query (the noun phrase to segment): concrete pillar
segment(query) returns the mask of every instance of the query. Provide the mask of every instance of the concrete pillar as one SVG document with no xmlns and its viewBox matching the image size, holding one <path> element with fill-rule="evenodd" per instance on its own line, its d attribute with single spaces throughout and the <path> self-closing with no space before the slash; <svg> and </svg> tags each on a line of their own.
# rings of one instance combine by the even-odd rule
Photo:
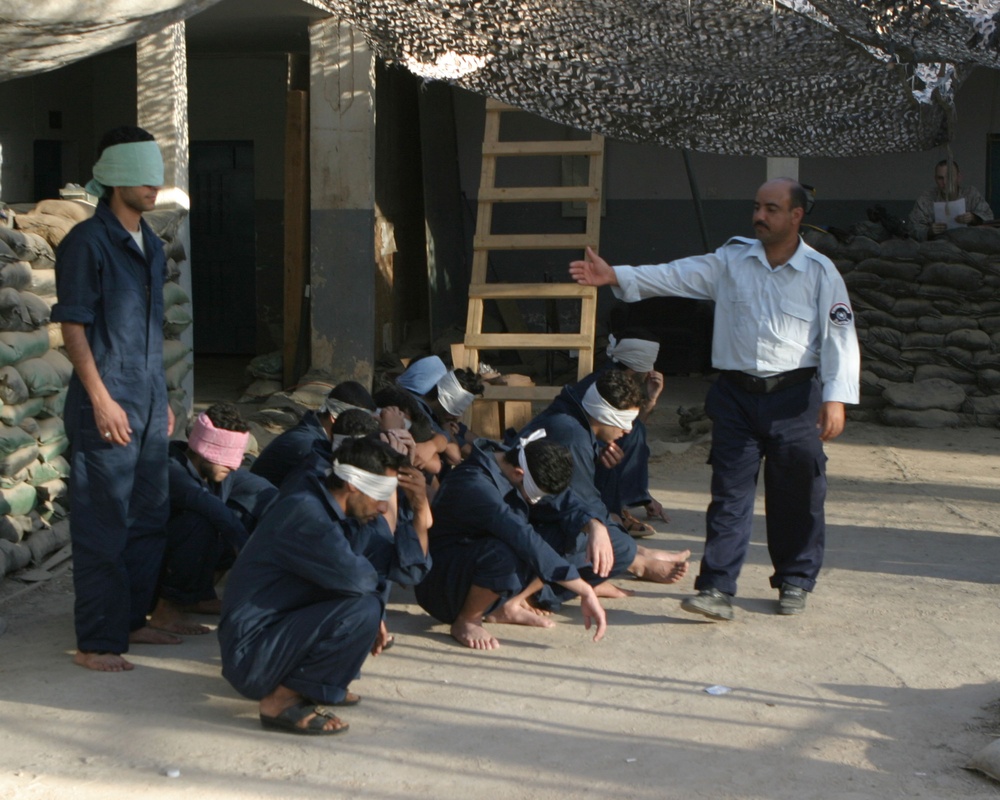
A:
<svg viewBox="0 0 1000 800">
<path fill-rule="evenodd" d="M 158 197 L 157 207 L 189 209 L 189 149 L 188 98 L 185 23 L 181 21 L 137 41 L 137 124 L 154 135 L 164 157 L 164 186 Z M 180 284 L 190 298 L 192 293 L 189 219 L 186 215 L 177 233 L 189 258 L 181 265 Z M 192 369 L 184 380 L 185 402 L 188 413 L 192 410 L 194 374 Z M 181 339 L 189 348 L 193 348 L 193 330 L 190 325 L 181 335 Z"/>
<path fill-rule="evenodd" d="M 783 177 L 790 178 L 797 181 L 799 178 L 799 158 L 774 157 L 767 157 L 767 175 L 766 180 L 770 181 L 774 179 Z"/>
<path fill-rule="evenodd" d="M 333 381 L 355 380 L 370 387 L 374 367 L 376 272 L 375 245 L 375 152 L 374 57 L 361 35 L 345 22 L 332 18 L 310 24 L 310 108 L 311 254 L 310 277 L 311 317 L 311 366 L 314 371 L 328 375 Z"/>
</svg>

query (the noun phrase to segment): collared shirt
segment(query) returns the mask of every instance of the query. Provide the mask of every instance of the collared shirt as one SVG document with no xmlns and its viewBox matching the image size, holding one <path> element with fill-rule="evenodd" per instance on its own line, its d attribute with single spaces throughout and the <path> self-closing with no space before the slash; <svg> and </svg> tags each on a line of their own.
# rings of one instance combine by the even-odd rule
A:
<svg viewBox="0 0 1000 800">
<path fill-rule="evenodd" d="M 852 310 L 845 283 L 830 260 L 801 241 L 789 262 L 771 269 L 761 241 L 736 236 L 713 253 L 678 260 L 665 264 L 638 267 L 622 266 L 614 268 L 620 286 L 612 288 L 617 298 L 630 302 L 657 296 L 677 296 L 716 301 L 712 355 L 713 366 L 721 370 L 736 370 L 763 377 L 807 367 L 816 367 L 823 386 L 823 401 L 859 402 L 860 354 Z"/>
</svg>

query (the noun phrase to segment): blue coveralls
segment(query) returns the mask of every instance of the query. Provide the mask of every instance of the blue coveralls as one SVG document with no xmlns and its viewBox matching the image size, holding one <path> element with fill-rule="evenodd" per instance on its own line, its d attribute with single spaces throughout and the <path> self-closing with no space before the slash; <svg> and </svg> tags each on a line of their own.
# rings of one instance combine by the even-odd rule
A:
<svg viewBox="0 0 1000 800">
<path fill-rule="evenodd" d="M 430 533 L 430 553 L 434 563 L 427 578 L 415 588 L 416 600 L 430 615 L 449 624 L 457 618 L 472 586 L 482 587 L 500 595 L 497 605 L 521 591 L 537 576 L 547 582 L 568 581 L 579 577 L 579 571 L 536 532 L 531 521 L 532 510 L 519 491 L 504 476 L 493 455 L 508 450 L 504 445 L 485 439 L 477 439 L 469 456 L 449 473 L 436 494 L 433 505 L 434 524 Z M 572 538 L 590 520 L 571 491 L 567 490 L 551 500 L 562 509 L 563 533 Z"/>
<path fill-rule="evenodd" d="M 632 565 L 637 553 L 637 546 L 633 538 L 618 524 L 612 521 L 595 483 L 595 472 L 602 446 L 594 434 L 574 386 L 568 385 L 546 410 L 527 424 L 518 436 L 524 437 L 541 427 L 545 429 L 549 440 L 563 445 L 569 449 L 574 462 L 571 486 L 589 519 L 596 519 L 607 527 L 614 553 L 614 565 L 608 578 L 602 578 L 594 573 L 587 557 L 588 535 L 580 530 L 571 538 L 563 537 L 559 527 L 560 509 L 544 497 L 537 505 L 533 515 L 537 529 L 550 544 L 578 568 L 583 579 L 595 586 L 608 579 L 623 574 Z M 554 606 L 569 596 L 568 589 L 546 585 L 538 597 L 541 604 Z"/>
<path fill-rule="evenodd" d="M 163 366 L 163 291 L 165 260 L 161 243 L 145 221 L 141 225 L 146 257 L 103 200 L 92 218 L 74 226 L 59 246 L 56 269 L 58 302 L 53 308 L 52 321 L 82 323 L 99 372 L 111 396 L 126 411 L 132 432 L 130 443 L 124 447 L 108 442 L 95 425 L 93 405 L 76 373 L 70 380 L 64 412 L 65 425 L 72 449 L 69 488 L 72 510 L 70 527 L 73 550 L 76 636 L 79 651 L 126 653 L 129 633 L 145 626 L 161 563 L 168 510 L 167 445 L 167 394 Z"/>
<path fill-rule="evenodd" d="M 311 453 L 316 442 L 325 442 L 327 451 L 330 451 L 330 439 L 322 425 L 316 412 L 308 411 L 297 424 L 277 437 L 268 444 L 251 466 L 249 471 L 266 479 L 276 487 L 280 488 L 283 482 L 294 469 Z"/>
<path fill-rule="evenodd" d="M 622 460 L 611 470 L 598 461 L 596 465 L 594 482 L 606 507 L 611 513 L 618 514 L 624 509 L 649 503 L 652 499 L 648 491 L 648 466 L 650 451 L 647 442 L 647 428 L 641 420 L 635 419 L 630 432 L 623 435 L 615 443 L 623 452 Z M 614 367 L 613 362 L 587 376 L 573 387 L 576 396 L 582 398 L 586 391 L 600 376 Z"/>
<path fill-rule="evenodd" d="M 224 676 L 242 695 L 258 701 L 282 685 L 314 701 L 329 704 L 341 702 L 374 643 L 382 616 L 384 587 L 387 581 L 412 582 L 424 575 L 430 564 L 411 525 L 398 525 L 394 538 L 389 532 L 377 548 L 372 540 L 365 542 L 370 551 L 379 553 L 378 564 L 357 553 L 348 537 L 344 513 L 317 476 L 310 476 L 302 489 L 278 496 L 236 561 L 228 579 L 218 631 Z"/>
<path fill-rule="evenodd" d="M 256 524 L 255 518 L 233 502 L 236 497 L 249 505 L 264 504 L 278 492 L 266 480 L 241 469 L 230 472 L 220 483 L 209 483 L 200 476 L 186 454 L 187 442 L 175 441 L 170 443 L 169 483 L 170 487 L 170 518 L 167 524 L 167 540 L 160 580 L 159 596 L 178 605 L 189 605 L 216 598 L 214 587 L 216 570 L 227 570 L 232 564 L 236 554 L 246 543 Z M 259 497 L 253 498 L 247 490 L 252 484 Z"/>
</svg>

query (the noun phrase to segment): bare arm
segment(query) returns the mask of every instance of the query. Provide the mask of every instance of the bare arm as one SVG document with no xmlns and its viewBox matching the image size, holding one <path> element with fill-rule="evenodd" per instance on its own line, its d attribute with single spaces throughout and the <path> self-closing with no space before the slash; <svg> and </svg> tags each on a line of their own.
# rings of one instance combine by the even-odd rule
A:
<svg viewBox="0 0 1000 800">
<path fill-rule="evenodd" d="M 595 518 L 590 520 L 584 528 L 584 532 L 588 535 L 587 555 L 595 574 L 604 578 L 608 577 L 614 564 L 614 553 L 607 527 Z"/>
<path fill-rule="evenodd" d="M 64 343 L 68 356 L 92 403 L 98 431 L 110 442 L 123 446 L 130 442 L 132 432 L 126 412 L 110 395 L 98 371 L 86 334 L 84 325 L 79 323 L 63 322 L 62 327 Z"/>
<path fill-rule="evenodd" d="M 596 628 L 593 641 L 598 642 L 604 637 L 607 626 L 606 614 L 592 587 L 581 578 L 558 582 L 563 586 L 577 594 L 581 600 L 581 609 L 584 619 L 585 629 L 590 630 L 592 625 L 596 624 Z"/>
</svg>

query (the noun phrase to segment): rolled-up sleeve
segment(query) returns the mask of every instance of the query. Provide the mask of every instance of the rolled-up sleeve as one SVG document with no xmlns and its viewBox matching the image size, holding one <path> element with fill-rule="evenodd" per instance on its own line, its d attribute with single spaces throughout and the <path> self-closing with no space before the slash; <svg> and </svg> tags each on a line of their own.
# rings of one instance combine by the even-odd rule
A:
<svg viewBox="0 0 1000 800">
<path fill-rule="evenodd" d="M 101 295 L 102 256 L 100 246 L 81 231 L 72 230 L 59 246 L 56 263 L 56 277 L 58 301 L 52 308 L 51 321 L 77 323 L 87 325 L 93 323 L 96 315 L 95 311 Z"/>
</svg>

